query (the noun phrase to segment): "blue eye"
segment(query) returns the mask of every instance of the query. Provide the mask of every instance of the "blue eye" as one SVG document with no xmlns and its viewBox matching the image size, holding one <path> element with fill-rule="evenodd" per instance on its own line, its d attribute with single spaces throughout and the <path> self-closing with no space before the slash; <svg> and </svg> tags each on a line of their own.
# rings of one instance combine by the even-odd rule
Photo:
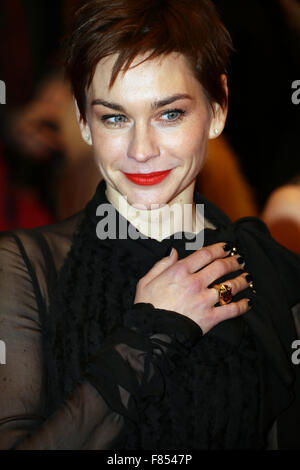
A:
<svg viewBox="0 0 300 470">
<path fill-rule="evenodd" d="M 166 116 L 167 116 L 167 119 L 162 119 L 162 123 L 166 124 L 170 123 L 171 124 L 179 121 L 184 118 L 185 113 L 186 112 L 181 109 L 170 109 L 161 114 L 161 117 Z M 127 119 L 125 115 L 117 114 L 113 115 L 112 114 L 108 115 L 104 115 L 101 117 L 101 121 L 105 123 L 107 125 L 111 127 L 120 127 L 125 123 L 127 122 Z"/>
<path fill-rule="evenodd" d="M 113 126 L 117 126 L 125 122 L 126 122 L 126 116 L 122 115 L 118 114 L 120 115 L 105 115 L 101 117 L 101 120 L 106 123 Z M 110 121 L 113 119 L 115 119 L 115 121 Z"/>
<path fill-rule="evenodd" d="M 180 109 L 171 109 L 173 110 L 169 110 L 163 113 L 162 116 L 168 116 L 169 118 L 164 121 L 168 122 L 172 122 L 177 121 L 183 118 L 185 111 L 184 111 Z"/>
</svg>

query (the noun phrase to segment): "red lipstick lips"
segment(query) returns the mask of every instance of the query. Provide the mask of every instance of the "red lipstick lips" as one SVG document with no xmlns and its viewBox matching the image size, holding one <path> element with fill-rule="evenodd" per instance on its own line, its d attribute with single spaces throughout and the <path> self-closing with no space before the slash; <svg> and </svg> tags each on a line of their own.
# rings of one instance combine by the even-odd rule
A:
<svg viewBox="0 0 300 470">
<path fill-rule="evenodd" d="M 141 173 L 127 173 L 123 172 L 128 179 L 136 184 L 141 185 L 153 185 L 158 183 L 164 179 L 172 170 L 167 170 L 165 171 L 161 171 L 150 173 L 145 174 Z"/>
</svg>

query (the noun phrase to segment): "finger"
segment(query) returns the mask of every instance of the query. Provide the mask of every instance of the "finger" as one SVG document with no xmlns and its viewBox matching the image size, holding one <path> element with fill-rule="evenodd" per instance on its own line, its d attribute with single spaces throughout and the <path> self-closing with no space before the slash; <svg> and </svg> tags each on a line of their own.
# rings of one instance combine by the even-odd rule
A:
<svg viewBox="0 0 300 470">
<path fill-rule="evenodd" d="M 217 324 L 223 321 L 233 318 L 237 317 L 247 312 L 251 309 L 250 299 L 246 298 L 245 299 L 241 299 L 240 301 L 230 303 L 222 306 L 214 307 L 213 312 L 212 314 L 215 315 L 216 323 Z"/>
<path fill-rule="evenodd" d="M 223 284 L 231 288 L 231 292 L 233 296 L 245 289 L 249 287 L 250 282 L 246 279 L 249 274 L 250 273 L 245 272 L 235 278 L 230 280 L 226 280 Z M 220 286 L 220 284 L 215 284 L 213 287 L 208 289 L 209 293 L 208 295 L 209 295 L 211 299 L 209 302 L 214 305 L 219 302 L 219 296 L 218 289 L 215 288 Z"/>
<path fill-rule="evenodd" d="M 171 253 L 170 256 L 165 257 L 160 260 L 156 263 L 154 265 L 143 278 L 143 279 L 146 285 L 150 282 L 171 266 L 176 262 L 178 258 L 178 254 L 177 249 L 173 248 Z"/>
<path fill-rule="evenodd" d="M 227 242 L 220 242 L 215 244 L 206 246 L 201 248 L 185 258 L 184 263 L 186 264 L 187 268 L 190 273 L 194 273 L 201 269 L 212 262 L 218 258 L 223 258 L 228 256 L 230 250 L 226 251 L 223 249 Z"/>
<path fill-rule="evenodd" d="M 248 280 L 246 279 L 249 274 L 250 273 L 245 272 L 233 279 L 226 281 L 225 284 L 229 286 L 231 288 L 233 296 L 245 289 L 249 287 L 250 282 L 246 281 Z"/>
<path fill-rule="evenodd" d="M 202 282 L 205 278 L 205 285 L 208 286 L 221 277 L 225 275 L 239 270 L 244 268 L 245 262 L 243 258 L 239 255 L 235 255 L 222 259 L 219 258 L 213 261 L 210 265 L 205 267 L 199 272 L 192 275 L 199 278 Z"/>
</svg>

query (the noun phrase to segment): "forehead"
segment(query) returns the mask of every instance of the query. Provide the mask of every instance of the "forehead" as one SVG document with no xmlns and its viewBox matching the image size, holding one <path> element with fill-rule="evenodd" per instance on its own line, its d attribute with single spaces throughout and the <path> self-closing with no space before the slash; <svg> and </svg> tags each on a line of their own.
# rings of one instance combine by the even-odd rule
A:
<svg viewBox="0 0 300 470">
<path fill-rule="evenodd" d="M 125 72 L 121 69 L 114 84 L 109 91 L 109 85 L 111 78 L 112 69 L 117 58 L 117 54 L 112 55 L 101 60 L 97 65 L 93 79 L 88 93 L 94 97 L 98 94 L 112 97 L 114 96 L 131 97 L 137 99 L 142 97 L 151 99 L 156 96 L 169 95 L 173 93 L 201 93 L 201 85 L 195 77 L 185 56 L 178 53 L 172 53 L 147 60 L 140 64 L 150 53 L 136 56 L 129 69 Z"/>
</svg>

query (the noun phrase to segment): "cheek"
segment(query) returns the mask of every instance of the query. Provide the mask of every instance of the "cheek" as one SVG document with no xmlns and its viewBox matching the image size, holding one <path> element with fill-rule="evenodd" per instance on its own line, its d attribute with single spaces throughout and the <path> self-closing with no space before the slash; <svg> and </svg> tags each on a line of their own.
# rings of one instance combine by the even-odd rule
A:
<svg viewBox="0 0 300 470">
<path fill-rule="evenodd" d="M 103 164 L 109 164 L 115 161 L 120 161 L 120 159 L 124 158 L 124 151 L 125 145 L 124 138 L 119 137 L 119 138 L 114 137 L 114 138 L 104 133 L 97 133 L 97 132 L 93 134 L 93 139 L 94 153 L 95 159 Z"/>
<path fill-rule="evenodd" d="M 180 132 L 168 135 L 164 135 L 161 141 L 166 150 L 172 151 L 174 153 L 185 158 L 188 156 L 192 156 L 201 154 L 206 149 L 208 138 L 208 132 L 205 125 L 194 125 L 192 126 L 183 126 Z"/>
<path fill-rule="evenodd" d="M 195 119 L 195 123 L 186 129 L 185 135 L 185 139 L 187 147 L 189 148 L 191 153 L 199 155 L 203 155 L 206 150 L 208 141 L 209 131 L 209 116 L 205 113 L 200 115 Z"/>
</svg>

